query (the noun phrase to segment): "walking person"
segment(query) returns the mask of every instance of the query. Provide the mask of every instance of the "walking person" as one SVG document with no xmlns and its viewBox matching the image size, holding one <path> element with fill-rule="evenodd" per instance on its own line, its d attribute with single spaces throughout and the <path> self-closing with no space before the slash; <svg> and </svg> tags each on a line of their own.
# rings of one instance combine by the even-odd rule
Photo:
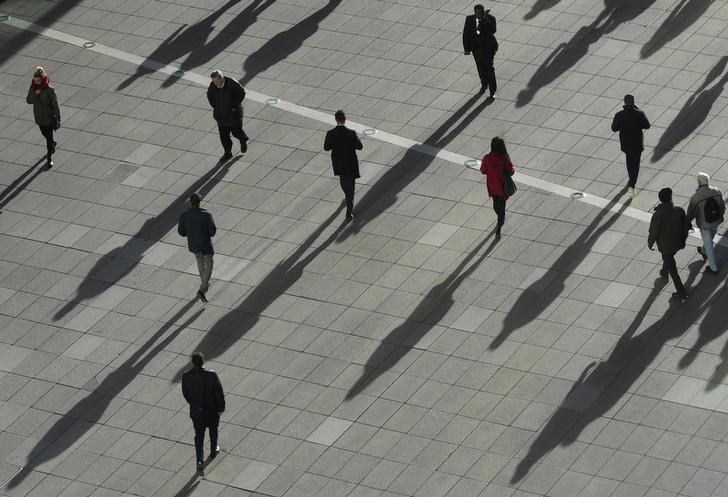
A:
<svg viewBox="0 0 728 497">
<path fill-rule="evenodd" d="M 686 214 L 682 208 L 672 204 L 672 189 L 664 188 L 659 191 L 658 196 L 660 202 L 652 216 L 649 228 L 648 247 L 651 251 L 655 242 L 662 256 L 663 264 L 659 274 L 663 279 L 667 279 L 669 274 L 673 281 L 676 291 L 671 295 L 683 301 L 688 297 L 677 269 L 674 256 L 680 249 L 684 248 L 690 226 Z"/>
<path fill-rule="evenodd" d="M 218 429 L 220 416 L 225 410 L 225 398 L 222 386 L 218 376 L 215 371 L 203 368 L 204 356 L 201 352 L 194 352 L 191 356 L 192 368 L 184 373 L 182 379 L 182 389 L 183 395 L 189 406 L 190 417 L 193 422 L 195 433 L 196 468 L 198 473 L 202 474 L 204 466 L 204 443 L 205 431 L 209 428 L 210 444 L 210 460 L 214 459 L 220 451 L 218 443 Z"/>
<path fill-rule="evenodd" d="M 495 37 L 496 29 L 496 18 L 490 14 L 490 10 L 486 10 L 481 4 L 474 6 L 474 15 L 466 16 L 462 38 L 465 55 L 473 54 L 481 83 L 480 94 L 484 94 L 486 89 L 489 89 L 490 99 L 495 98 L 497 87 L 494 66 L 494 56 L 498 49 L 498 43 Z"/>
<path fill-rule="evenodd" d="M 633 95 L 625 95 L 623 110 L 617 112 L 613 119 L 611 128 L 613 132 L 619 132 L 621 151 L 625 153 L 628 176 L 628 194 L 634 198 L 636 183 L 639 172 L 641 156 L 644 149 L 644 137 L 643 130 L 650 128 L 650 122 L 642 111 L 635 106 Z"/>
<path fill-rule="evenodd" d="M 213 268 L 213 258 L 214 252 L 211 239 L 216 233 L 216 227 L 212 216 L 207 210 L 200 208 L 201 198 L 199 194 L 193 192 L 188 199 L 190 208 L 179 216 L 178 233 L 182 236 L 187 238 L 188 248 L 196 257 L 201 283 L 197 295 L 202 302 L 207 303 L 208 301 L 206 297 Z"/>
<path fill-rule="evenodd" d="M 705 269 L 705 273 L 715 274 L 719 272 L 715 256 L 713 240 L 717 231 L 717 227 L 724 221 L 725 203 L 721 192 L 718 188 L 709 186 L 710 178 L 708 174 L 700 172 L 697 177 L 698 187 L 688 203 L 687 218 L 690 224 L 695 218 L 697 226 L 700 230 L 703 243 L 703 247 L 698 247 L 697 251 L 708 263 Z"/>
<path fill-rule="evenodd" d="M 324 143 L 324 151 L 331 151 L 331 158 L 334 175 L 339 176 L 341 188 L 345 196 L 346 206 L 346 221 L 351 221 L 354 215 L 353 210 L 353 203 L 355 191 L 355 179 L 360 178 L 358 160 L 356 150 L 362 150 L 363 146 L 355 131 L 345 127 L 346 117 L 342 109 L 335 112 L 336 127 L 327 132 Z"/>
<path fill-rule="evenodd" d="M 505 221 L 505 216 L 506 202 L 509 197 L 506 191 L 505 184 L 505 176 L 511 176 L 515 173 L 515 169 L 507 151 L 506 145 L 503 139 L 499 137 L 494 137 L 491 142 L 491 151 L 482 160 L 480 170 L 482 174 L 486 175 L 486 182 L 488 194 L 493 200 L 493 207 L 497 217 L 497 223 L 495 235 L 496 240 L 501 239 L 501 229 Z"/>
<path fill-rule="evenodd" d="M 43 68 L 39 66 L 35 70 L 26 100 L 28 104 L 33 104 L 34 119 L 46 141 L 47 154 L 46 155 L 46 165 L 49 169 L 54 165 L 52 157 L 56 149 L 57 143 L 54 139 L 54 132 L 60 128 L 61 117 L 56 93 L 54 88 L 50 84 L 50 80 L 47 74 Z"/>
<path fill-rule="evenodd" d="M 210 105 L 213 109 L 213 117 L 217 121 L 219 134 L 224 151 L 224 155 L 220 159 L 220 163 L 232 158 L 232 143 L 231 134 L 240 141 L 241 153 L 247 152 L 247 143 L 249 139 L 243 128 L 243 112 L 242 103 L 245 97 L 245 91 L 238 81 L 226 76 L 219 69 L 211 72 L 211 82 L 207 91 L 207 97 Z"/>
</svg>

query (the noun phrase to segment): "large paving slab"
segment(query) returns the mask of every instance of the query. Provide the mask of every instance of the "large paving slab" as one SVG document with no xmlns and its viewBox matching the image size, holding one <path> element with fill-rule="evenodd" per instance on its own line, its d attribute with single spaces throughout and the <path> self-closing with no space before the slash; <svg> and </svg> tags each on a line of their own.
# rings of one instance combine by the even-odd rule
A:
<svg viewBox="0 0 728 497">
<path fill-rule="evenodd" d="M 673 187 L 677 204 L 686 204 L 700 170 L 711 174 L 716 187 L 728 188 L 725 85 L 728 80 L 728 8 L 723 0 L 533 0 L 486 3 L 498 20 L 497 97 L 492 103 L 474 94 L 479 86 L 472 58 L 462 54 L 460 35 L 469 3 L 437 0 L 244 0 L 216 1 L 7 0 L 0 3 L 0 66 L 0 490 L 6 496 L 269 496 L 284 497 L 505 496 L 719 497 L 728 494 L 728 358 L 725 277 L 703 274 L 695 236 L 676 259 L 692 295 L 684 305 L 670 300 L 671 286 L 658 278 L 659 255 L 646 249 L 646 222 L 661 187 Z M 199 479 L 194 474 L 193 430 L 178 382 L 194 350 L 202 350 L 221 377 L 229 403 L 221 424 L 222 453 Z M 364 135 L 355 222 L 344 225 L 340 190 L 322 146 L 327 117 L 340 108 L 374 135 Z M 245 105 L 245 126 L 251 140 L 248 152 L 225 164 L 203 86 L 214 67 L 242 80 L 250 93 Z M 199 190 L 217 223 L 215 269 L 207 306 L 195 301 L 196 265 L 174 227 L 186 197 Z M 521 178 L 500 242 L 493 239 L 495 217 L 480 174 L 464 166 L 461 158 L 481 158 L 494 135 L 503 135 Z M 627 174 L 610 119 L 630 92 L 650 119 L 637 197 L 630 201 L 623 190 Z M 34 66 L 44 65 L 58 91 L 63 117 L 54 169 L 42 167 L 43 146 L 25 96 Z M 586 193 L 584 200 L 570 199 L 572 190 Z"/>
</svg>

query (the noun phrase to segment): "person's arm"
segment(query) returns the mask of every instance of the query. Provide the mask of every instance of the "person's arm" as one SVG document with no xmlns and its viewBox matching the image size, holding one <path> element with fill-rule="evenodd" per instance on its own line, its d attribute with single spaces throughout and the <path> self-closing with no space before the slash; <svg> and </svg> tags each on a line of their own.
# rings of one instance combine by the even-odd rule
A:
<svg viewBox="0 0 728 497">
<path fill-rule="evenodd" d="M 642 121 L 641 125 L 643 130 L 644 129 L 649 129 L 650 127 L 651 126 L 649 121 L 644 112 L 641 112 Z"/>
<path fill-rule="evenodd" d="M 695 220 L 696 214 L 696 208 L 697 204 L 691 196 L 691 198 L 689 202 L 687 210 L 687 214 L 686 214 L 688 222 L 692 222 L 694 218 Z"/>
<path fill-rule="evenodd" d="M 26 98 L 26 102 L 29 104 L 34 104 L 37 98 L 38 94 L 36 92 L 31 82 L 31 84 Z"/>
<path fill-rule="evenodd" d="M 689 235 L 689 231 L 692 226 L 688 220 L 684 210 L 680 207 L 681 218 L 683 229 L 682 243 L 681 245 L 683 249 L 686 245 L 686 241 Z"/>
<path fill-rule="evenodd" d="M 356 132 L 352 130 L 352 135 L 355 141 L 355 146 L 356 150 L 361 150 L 363 149 L 363 145 Z"/>
<path fill-rule="evenodd" d="M 332 148 L 332 144 L 331 131 L 330 131 L 326 133 L 324 144 L 324 150 L 329 152 Z"/>
<path fill-rule="evenodd" d="M 659 233 L 659 215 L 656 213 L 652 216 L 649 228 L 648 242 L 647 244 L 649 249 L 652 250 L 655 242 Z"/>
<path fill-rule="evenodd" d="M 208 229 L 208 233 L 210 237 L 214 237 L 216 233 L 216 226 L 213 219 L 212 215 L 208 213 L 209 218 Z"/>
<path fill-rule="evenodd" d="M 509 157 L 507 167 L 508 165 L 508 172 L 509 176 L 513 176 L 515 172 L 515 170 L 514 166 L 512 162 Z"/>
<path fill-rule="evenodd" d="M 462 38 L 463 46 L 464 51 L 465 55 L 469 55 L 471 51 L 470 39 L 468 31 L 469 25 L 468 18 L 467 16 L 464 25 Z"/>
<path fill-rule="evenodd" d="M 215 382 L 215 387 L 214 387 L 217 406 L 218 408 L 218 413 L 221 413 L 225 411 L 226 406 L 224 393 L 219 377 L 215 372 L 214 376 Z"/>
<path fill-rule="evenodd" d="M 188 403 L 189 404 L 191 404 L 189 386 L 185 380 L 186 380 L 184 376 L 183 375 L 182 384 L 182 390 L 183 396 Z"/>
<path fill-rule="evenodd" d="M 50 87 L 49 88 L 49 89 L 51 93 L 51 105 L 53 109 L 54 114 L 56 117 L 59 126 L 61 122 L 61 118 L 57 95 L 54 88 Z"/>
<path fill-rule="evenodd" d="M 178 222 L 178 234 L 181 236 L 186 237 L 187 235 L 186 228 L 183 221 L 183 215 L 181 215 Z"/>
<path fill-rule="evenodd" d="M 487 175 L 486 163 L 486 159 L 485 155 L 481 161 L 481 163 L 480 170 L 483 175 Z"/>
<path fill-rule="evenodd" d="M 485 14 L 485 18 L 487 21 L 486 25 L 487 29 L 487 32 L 491 34 L 495 34 L 497 29 L 496 26 L 496 18 L 488 12 L 487 10 Z"/>
<path fill-rule="evenodd" d="M 613 121 L 611 127 L 612 131 L 615 132 L 620 131 L 621 127 L 620 113 L 619 112 L 614 116 Z"/>
<path fill-rule="evenodd" d="M 241 105 L 244 99 L 245 95 L 245 91 L 242 86 L 236 81 L 231 79 L 235 85 L 234 96 L 233 107 L 235 108 Z"/>
<path fill-rule="evenodd" d="M 208 88 L 207 93 L 207 97 L 209 104 L 212 108 L 214 108 L 214 104 L 213 91 L 213 85 L 211 82 L 211 84 Z"/>
</svg>

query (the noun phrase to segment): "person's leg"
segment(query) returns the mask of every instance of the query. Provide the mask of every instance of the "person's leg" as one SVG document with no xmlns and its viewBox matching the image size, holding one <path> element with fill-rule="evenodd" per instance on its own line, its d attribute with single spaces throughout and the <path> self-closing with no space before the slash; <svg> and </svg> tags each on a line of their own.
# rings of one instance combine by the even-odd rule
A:
<svg viewBox="0 0 728 497">
<path fill-rule="evenodd" d="M 55 151 L 55 143 L 53 137 L 53 128 L 50 126 L 39 126 L 40 130 L 42 134 L 46 140 L 47 154 L 47 160 L 50 164 L 52 160 L 52 155 Z"/>
<path fill-rule="evenodd" d="M 200 273 L 201 281 L 201 285 L 200 289 L 203 293 L 207 293 L 209 289 L 209 283 L 213 269 L 213 254 L 201 254 L 202 268 Z"/>
<path fill-rule="evenodd" d="M 204 450 L 203 450 L 205 431 L 205 423 L 201 420 L 193 420 L 194 427 L 195 433 L 195 440 L 196 461 L 198 465 L 204 462 Z"/>
<path fill-rule="evenodd" d="M 682 281 L 678 273 L 676 263 L 674 258 L 674 254 L 662 254 L 663 262 L 663 266 L 667 271 L 673 281 L 676 291 L 677 295 L 685 295 L 685 289 L 683 285 Z"/>
<path fill-rule="evenodd" d="M 221 143 L 223 147 L 225 155 L 231 155 L 232 145 L 232 139 L 230 138 L 231 128 L 227 126 L 225 126 L 218 124 L 218 129 Z"/>
<path fill-rule="evenodd" d="M 343 192 L 345 196 L 346 206 L 346 217 L 351 218 L 353 214 L 353 203 L 355 188 L 355 177 L 340 175 L 340 185 Z"/>
<path fill-rule="evenodd" d="M 473 50 L 472 52 L 476 65 L 482 88 L 481 89 L 481 93 L 488 86 L 487 69 L 486 55 L 484 51 L 477 49 L 479 50 Z"/>
<path fill-rule="evenodd" d="M 505 219 L 505 207 L 506 201 L 504 197 L 500 196 L 493 196 L 493 206 L 494 210 L 497 215 L 496 237 L 500 239 L 501 233 L 501 227 L 503 226 Z"/>
<path fill-rule="evenodd" d="M 717 230 L 716 228 L 712 228 L 702 229 L 701 227 L 700 231 L 703 242 L 703 253 L 707 259 L 708 264 L 710 269 L 717 272 L 718 268 L 715 256 L 714 247 L 713 241 Z"/>
<path fill-rule="evenodd" d="M 215 415 L 216 419 L 210 424 L 209 429 L 210 438 L 211 458 L 213 458 L 217 455 L 218 449 L 218 436 L 219 416 Z"/>
<path fill-rule="evenodd" d="M 626 163 L 629 180 L 628 181 L 628 187 L 635 188 L 639 172 L 641 153 L 639 152 L 628 152 L 630 153 L 625 153 L 626 157 Z"/>
<path fill-rule="evenodd" d="M 242 127 L 242 121 L 238 122 L 240 123 L 236 123 L 236 125 L 230 128 L 233 136 L 239 140 L 241 148 L 241 152 L 243 153 L 247 152 L 247 146 L 248 136 L 244 131 Z"/>
<path fill-rule="evenodd" d="M 490 95 L 492 97 L 495 95 L 497 88 L 494 66 L 494 54 L 488 54 L 487 60 L 486 71 L 487 84 L 489 89 Z"/>
</svg>

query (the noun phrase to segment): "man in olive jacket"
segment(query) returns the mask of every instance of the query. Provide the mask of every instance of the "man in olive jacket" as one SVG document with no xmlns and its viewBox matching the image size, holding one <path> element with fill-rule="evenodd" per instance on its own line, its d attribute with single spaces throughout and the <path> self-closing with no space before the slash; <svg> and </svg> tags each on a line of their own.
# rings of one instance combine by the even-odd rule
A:
<svg viewBox="0 0 728 497">
<path fill-rule="evenodd" d="M 220 451 L 218 444 L 218 430 L 220 414 L 225 411 L 225 396 L 218 376 L 215 371 L 203 368 L 204 356 L 201 352 L 196 352 L 191 355 L 192 368 L 184 373 L 182 379 L 182 389 L 184 398 L 188 402 L 190 415 L 195 429 L 195 442 L 197 471 L 202 473 L 204 462 L 204 438 L 206 429 L 209 429 L 211 450 L 210 459 L 214 459 Z"/>
<path fill-rule="evenodd" d="M 660 276 L 666 279 L 669 274 L 673 281 L 676 291 L 672 295 L 684 301 L 688 297 L 678 272 L 674 256 L 676 252 L 684 248 L 690 226 L 683 208 L 672 205 L 672 190 L 668 188 L 663 188 L 658 195 L 660 202 L 652 216 L 649 229 L 648 248 L 653 251 L 653 246 L 656 242 L 663 259 L 663 266 L 660 272 Z"/>
<path fill-rule="evenodd" d="M 719 272 L 714 252 L 714 247 L 713 240 L 717 232 L 717 227 L 723 222 L 723 218 L 725 211 L 725 204 L 722 193 L 719 189 L 709 185 L 710 177 L 707 173 L 700 172 L 697 177 L 698 187 L 690 200 L 687 212 L 688 223 L 695 219 L 697 226 L 700 230 L 703 242 L 703 246 L 696 249 L 708 264 L 704 272 L 711 274 L 716 274 Z M 719 217 L 709 221 L 706 217 L 706 207 L 710 198 L 712 199 L 710 206 L 718 209 Z"/>
<path fill-rule="evenodd" d="M 243 115 L 242 102 L 245 97 L 245 89 L 234 79 L 224 76 L 221 71 L 216 70 L 211 73 L 212 81 L 208 88 L 207 97 L 210 105 L 213 109 L 213 116 L 217 122 L 220 139 L 224 149 L 224 154 L 220 159 L 220 163 L 232 158 L 232 141 L 230 137 L 231 132 L 240 142 L 241 153 L 246 153 L 248 137 L 243 128 Z"/>
<path fill-rule="evenodd" d="M 213 261 L 214 251 L 211 238 L 216 234 L 216 226 L 212 216 L 207 210 L 200 208 L 201 196 L 194 192 L 189 198 L 190 209 L 181 214 L 178 223 L 178 233 L 187 239 L 189 251 L 195 255 L 201 282 L 197 295 L 202 302 L 208 303 L 206 296 L 213 268 Z"/>
<path fill-rule="evenodd" d="M 628 176 L 628 184 L 627 184 L 629 195 L 633 197 L 635 193 L 635 187 L 639 172 L 641 156 L 644 149 L 644 140 L 643 129 L 650 129 L 650 123 L 643 111 L 637 108 L 634 101 L 634 96 L 630 95 L 625 95 L 623 109 L 615 114 L 611 128 L 613 132 L 619 132 L 620 145 L 621 151 L 625 153 Z"/>
</svg>

